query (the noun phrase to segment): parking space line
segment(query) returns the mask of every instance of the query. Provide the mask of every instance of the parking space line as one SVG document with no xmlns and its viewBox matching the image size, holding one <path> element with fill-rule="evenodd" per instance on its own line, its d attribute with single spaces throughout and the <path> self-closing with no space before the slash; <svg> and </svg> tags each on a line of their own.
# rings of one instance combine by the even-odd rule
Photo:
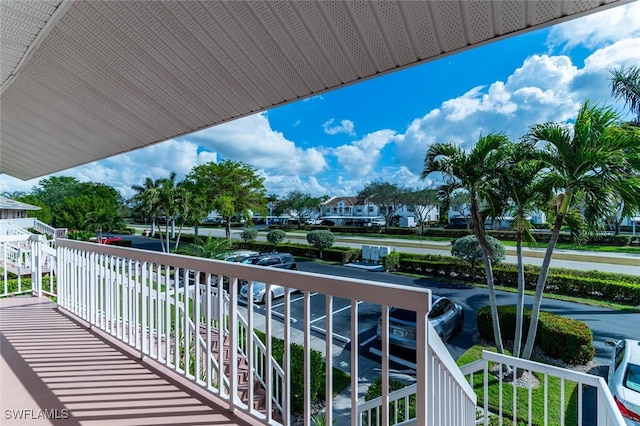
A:
<svg viewBox="0 0 640 426">
<path fill-rule="evenodd" d="M 352 341 L 348 337 L 340 335 L 336 333 L 333 333 L 333 338 L 337 340 L 341 341 L 345 343 L 349 343 Z M 311 330 L 312 330 L 325 335 L 326 337 L 326 330 L 320 327 L 311 325 Z"/>
<path fill-rule="evenodd" d="M 332 311 L 332 315 L 334 315 L 343 311 L 351 308 L 351 306 L 350 304 L 346 306 L 337 310 Z M 322 320 L 326 318 L 326 314 L 315 319 L 310 321 L 310 323 L 313 323 L 317 321 Z M 358 305 L 364 302 L 361 301 L 358 301 L 357 303 Z"/>
<path fill-rule="evenodd" d="M 389 361 L 405 366 L 409 368 L 415 372 L 417 368 L 415 363 L 406 360 L 390 354 L 389 357 Z M 382 357 L 382 352 L 376 348 L 371 347 L 369 350 L 372 354 Z"/>
<path fill-rule="evenodd" d="M 375 335 L 360 343 L 360 346 L 363 347 L 367 345 L 373 341 L 377 339 L 377 335 Z"/>
</svg>

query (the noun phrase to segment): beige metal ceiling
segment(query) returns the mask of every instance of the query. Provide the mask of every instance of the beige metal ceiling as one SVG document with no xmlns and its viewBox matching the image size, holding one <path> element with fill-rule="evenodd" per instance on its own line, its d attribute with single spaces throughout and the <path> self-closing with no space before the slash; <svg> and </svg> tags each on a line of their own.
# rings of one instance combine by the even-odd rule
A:
<svg viewBox="0 0 640 426">
<path fill-rule="evenodd" d="M 1 29 L 0 172 L 23 179 L 33 178 L 152 144 L 370 77 L 457 52 L 482 43 L 604 9 L 627 0 L 453 1 L 227 1 L 1 0 L 0 5 Z"/>
</svg>

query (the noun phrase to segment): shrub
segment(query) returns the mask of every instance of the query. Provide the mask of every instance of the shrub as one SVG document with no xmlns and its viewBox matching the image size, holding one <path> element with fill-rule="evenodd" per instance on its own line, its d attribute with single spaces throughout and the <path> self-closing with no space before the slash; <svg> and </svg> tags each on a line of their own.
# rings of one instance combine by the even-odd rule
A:
<svg viewBox="0 0 640 426">
<path fill-rule="evenodd" d="M 307 239 L 308 243 L 312 245 L 320 251 L 320 258 L 322 258 L 322 252 L 333 245 L 335 241 L 335 237 L 331 231 L 325 230 L 315 230 L 307 233 Z"/>
<path fill-rule="evenodd" d="M 242 240 L 246 243 L 252 241 L 253 241 L 257 238 L 258 234 L 258 230 L 254 229 L 245 229 L 241 232 L 240 236 Z"/>
<path fill-rule="evenodd" d="M 415 419 L 416 415 L 416 395 L 410 395 L 407 408 L 407 400 L 403 398 L 396 403 L 389 402 L 389 414 L 390 424 L 396 424 L 395 419 L 401 422 L 410 419 Z M 378 398 L 382 395 L 382 382 L 381 378 L 377 378 L 367 389 L 365 396 L 365 401 L 372 400 Z M 391 379 L 389 382 L 389 393 L 399 390 L 407 386 L 407 384 L 397 380 Z M 378 426 L 377 425 L 386 423 L 381 421 L 381 409 L 378 413 L 377 418 L 369 419 L 365 419 L 365 424 Z"/>
<path fill-rule="evenodd" d="M 87 241 L 91 240 L 90 239 L 90 238 L 95 237 L 95 233 L 94 233 L 90 231 L 81 231 L 75 230 L 77 231 L 69 231 L 67 234 L 67 238 L 74 240 Z"/>
<path fill-rule="evenodd" d="M 342 258 L 342 264 L 346 264 L 351 262 L 356 261 L 361 257 L 362 251 L 361 249 L 352 248 L 342 252 L 343 257 Z"/>
<path fill-rule="evenodd" d="M 400 253 L 394 251 L 390 253 L 389 254 L 382 257 L 382 262 L 385 270 L 388 271 L 394 271 L 398 268 L 400 261 Z"/>
<path fill-rule="evenodd" d="M 470 263 L 472 269 L 471 274 L 475 276 L 475 270 L 478 262 L 482 262 L 483 256 L 479 243 L 475 235 L 470 235 L 455 240 L 452 245 L 451 252 L 452 256 L 465 260 Z M 505 259 L 505 247 L 495 238 L 490 236 L 486 236 L 487 242 L 493 251 L 493 255 L 491 258 L 492 263 L 498 264 Z"/>
<path fill-rule="evenodd" d="M 286 232 L 280 229 L 275 229 L 271 231 L 266 235 L 267 242 L 268 241 L 275 246 L 276 246 L 281 242 L 283 241 L 286 236 Z"/>
<path fill-rule="evenodd" d="M 584 322 L 567 318 L 547 312 L 540 312 L 538 327 L 536 335 L 536 343 L 546 355 L 572 365 L 582 365 L 593 359 L 595 352 L 593 345 L 593 335 L 591 330 Z M 503 336 L 513 336 L 515 332 L 516 310 L 515 306 L 499 306 L 498 310 Z M 477 312 L 478 331 L 483 338 L 488 341 L 493 341 L 493 333 L 490 306 L 485 306 Z M 523 328 L 526 334 L 530 322 L 531 309 L 524 309 Z M 522 339 L 526 339 L 526 335 Z"/>
<path fill-rule="evenodd" d="M 300 413 L 304 412 L 304 389 L 305 385 L 304 376 L 304 363 L 305 351 L 302 345 L 291 343 L 290 348 L 290 354 L 291 358 L 290 365 L 291 403 L 291 408 L 294 413 Z M 310 364 L 311 380 L 309 384 L 310 397 L 312 401 L 317 399 L 325 372 L 321 352 L 311 349 L 310 355 Z M 284 341 L 272 335 L 272 354 L 275 360 L 282 366 L 284 357 Z M 264 344 L 267 341 L 264 333 L 259 330 L 254 330 Z"/>
</svg>

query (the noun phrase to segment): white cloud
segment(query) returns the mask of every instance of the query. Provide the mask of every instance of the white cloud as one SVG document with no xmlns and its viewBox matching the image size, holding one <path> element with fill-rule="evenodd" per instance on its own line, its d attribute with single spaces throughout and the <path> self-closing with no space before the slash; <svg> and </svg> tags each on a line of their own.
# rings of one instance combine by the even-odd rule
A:
<svg viewBox="0 0 640 426">
<path fill-rule="evenodd" d="M 340 133 L 345 133 L 351 136 L 355 135 L 354 127 L 354 123 L 352 121 L 345 119 L 341 120 L 340 125 L 332 126 L 334 119 L 331 119 L 326 122 L 323 125 L 324 132 L 330 135 L 334 135 Z"/>
<path fill-rule="evenodd" d="M 522 65 L 511 74 L 505 83 L 497 81 L 487 86 L 479 86 L 471 89 L 459 97 L 447 100 L 424 116 L 413 120 L 404 133 L 395 137 L 397 164 L 406 166 L 411 173 L 420 174 L 428 146 L 438 142 L 453 142 L 470 149 L 480 136 L 492 132 L 502 132 L 515 141 L 525 134 L 531 124 L 547 122 L 564 122 L 574 118 L 583 102 L 590 100 L 600 104 L 612 104 L 609 83 L 609 69 L 622 64 L 640 64 L 640 38 L 624 39 L 595 51 L 585 59 L 583 68 L 579 68 L 566 56 L 533 55 L 525 59 Z"/>
<path fill-rule="evenodd" d="M 312 176 L 321 172 L 326 168 L 326 162 L 324 157 L 318 149 L 312 147 L 304 149 L 284 137 L 282 133 L 272 129 L 265 113 L 256 114 L 194 133 L 179 139 L 193 141 L 217 153 L 221 159 L 228 159 L 245 162 L 259 169 L 271 170 L 285 176 L 300 175 Z"/>
<path fill-rule="evenodd" d="M 395 134 L 394 130 L 381 130 L 368 134 L 364 138 L 349 145 L 343 145 L 333 149 L 333 153 L 337 158 L 338 162 L 342 167 L 346 173 L 355 177 L 370 176 L 381 156 L 381 151 L 392 139 Z"/>
<path fill-rule="evenodd" d="M 551 30 L 547 40 L 547 45 L 552 49 L 562 47 L 565 51 L 580 44 L 592 49 L 628 37 L 640 35 L 640 2 L 635 2 L 626 5 L 615 7 L 597 14 L 593 14 L 574 20 L 554 26 Z"/>
</svg>

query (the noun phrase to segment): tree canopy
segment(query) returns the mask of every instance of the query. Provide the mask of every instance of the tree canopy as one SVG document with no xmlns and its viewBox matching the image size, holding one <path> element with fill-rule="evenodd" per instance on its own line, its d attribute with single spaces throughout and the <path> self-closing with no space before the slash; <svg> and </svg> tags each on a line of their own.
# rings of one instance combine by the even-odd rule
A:
<svg viewBox="0 0 640 426">
<path fill-rule="evenodd" d="M 361 204 L 369 203 L 377 206 L 381 214 L 385 220 L 385 227 L 388 226 L 392 218 L 405 203 L 405 197 L 406 191 L 397 185 L 386 181 L 377 180 L 367 184 L 357 195 L 358 201 Z"/>
<path fill-rule="evenodd" d="M 197 166 L 187 175 L 186 180 L 192 182 L 193 187 L 197 189 L 197 194 L 207 201 L 209 210 L 217 210 L 225 221 L 226 238 L 230 240 L 230 234 L 231 219 L 239 214 L 249 220 L 252 212 L 258 212 L 265 213 L 266 199 L 266 190 L 264 186 L 264 178 L 258 175 L 253 167 L 245 163 L 226 160 L 219 163 L 212 162 Z"/>
</svg>

